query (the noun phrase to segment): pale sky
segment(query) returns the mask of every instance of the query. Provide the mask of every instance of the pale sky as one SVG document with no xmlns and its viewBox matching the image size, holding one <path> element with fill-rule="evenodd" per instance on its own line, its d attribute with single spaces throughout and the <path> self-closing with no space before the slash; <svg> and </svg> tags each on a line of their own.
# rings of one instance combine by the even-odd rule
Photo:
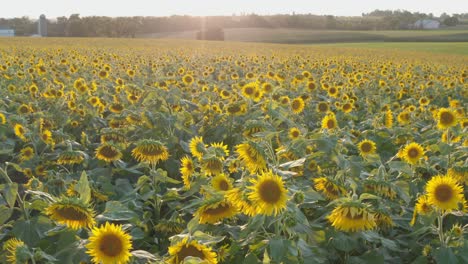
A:
<svg viewBox="0 0 468 264">
<path fill-rule="evenodd" d="M 378 9 L 384 10 L 389 9 L 393 10 L 402 9 L 414 12 L 432 13 L 437 16 L 444 12 L 449 14 L 458 13 L 468 13 L 468 0 L 323 0 L 319 1 L 305 0 L 217 0 L 89 0 L 0 0 L 0 17 L 8 18 L 26 16 L 35 18 L 42 14 L 49 18 L 61 16 L 69 16 L 75 13 L 85 16 L 99 15 L 104 16 L 159 16 L 182 15 L 207 16 L 218 15 L 228 15 L 245 13 L 268 14 L 285 14 L 294 12 L 302 14 L 309 13 L 320 15 L 357 16 Z"/>
</svg>

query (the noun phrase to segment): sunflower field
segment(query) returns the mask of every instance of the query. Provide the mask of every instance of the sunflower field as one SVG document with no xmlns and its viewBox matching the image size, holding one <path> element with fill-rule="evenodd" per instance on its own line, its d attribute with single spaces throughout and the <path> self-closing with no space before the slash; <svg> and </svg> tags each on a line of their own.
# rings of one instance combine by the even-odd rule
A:
<svg viewBox="0 0 468 264">
<path fill-rule="evenodd" d="M 468 57 L 408 51 L 357 48 L 159 40 L 73 39 L 41 39 L 15 38 L 0 41 L 0 263 L 188 263 L 468 263 L 468 205 L 467 201 L 468 161 Z"/>
</svg>

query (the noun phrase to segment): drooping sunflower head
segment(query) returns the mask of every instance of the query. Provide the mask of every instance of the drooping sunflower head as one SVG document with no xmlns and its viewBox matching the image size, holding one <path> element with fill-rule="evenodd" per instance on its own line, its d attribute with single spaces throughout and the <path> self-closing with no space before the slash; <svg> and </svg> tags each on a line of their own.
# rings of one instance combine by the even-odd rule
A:
<svg viewBox="0 0 468 264">
<path fill-rule="evenodd" d="M 107 162 L 112 162 L 118 160 L 122 157 L 122 153 L 121 152 L 114 144 L 110 143 L 103 143 L 97 148 L 95 152 L 96 154 L 96 158 Z"/>
<path fill-rule="evenodd" d="M 438 175 L 429 180 L 426 186 L 426 191 L 428 198 L 428 202 L 432 205 L 441 210 L 448 210 L 446 211 L 457 210 L 459 207 L 459 203 L 463 203 L 464 199 L 463 191 L 463 187 L 459 185 L 455 179 L 449 176 L 444 176 Z"/>
<path fill-rule="evenodd" d="M 454 111 L 450 109 L 444 108 L 442 108 L 438 110 L 437 115 L 437 127 L 440 129 L 446 129 L 453 126 L 457 125 L 458 120 L 457 117 L 457 113 Z"/>
<path fill-rule="evenodd" d="M 270 171 L 266 171 L 261 173 L 256 179 L 251 179 L 252 186 L 247 187 L 250 191 L 248 195 L 249 199 L 256 208 L 258 214 L 271 215 L 277 215 L 286 208 L 286 204 L 288 199 L 287 191 L 284 186 L 284 183 L 281 177 L 277 175 Z"/>
<path fill-rule="evenodd" d="M 358 144 L 358 148 L 360 155 L 364 157 L 375 153 L 376 151 L 376 143 L 370 140 L 366 140 L 368 139 L 362 141 Z"/>
<path fill-rule="evenodd" d="M 320 192 L 330 200 L 333 200 L 338 198 L 346 193 L 346 191 L 343 187 L 339 185 L 334 181 L 325 177 L 319 177 L 321 178 L 317 178 L 313 179 L 315 189 Z"/>
<path fill-rule="evenodd" d="M 169 153 L 167 147 L 163 145 L 160 141 L 149 139 L 144 139 L 137 142 L 135 147 L 132 151 L 132 156 L 140 162 L 147 162 L 151 164 L 156 164 L 160 161 L 166 161 L 169 157 Z"/>
<path fill-rule="evenodd" d="M 390 215 L 382 211 L 377 211 L 374 216 L 376 223 L 377 226 L 384 229 L 390 228 L 394 226 L 394 223 Z"/>
<path fill-rule="evenodd" d="M 214 224 L 218 222 L 223 219 L 232 217 L 237 214 L 237 210 L 235 206 L 233 206 L 230 202 L 226 201 L 217 202 L 201 206 L 195 213 L 199 218 L 199 224 L 203 224 L 207 223 Z"/>
<path fill-rule="evenodd" d="M 6 116 L 2 113 L 0 113 L 0 125 L 2 125 L 6 124 Z"/>
<path fill-rule="evenodd" d="M 85 157 L 84 156 L 82 152 L 70 150 L 71 151 L 64 151 L 60 153 L 57 162 L 57 164 L 64 165 L 68 164 L 71 165 L 75 164 L 79 164 L 83 162 Z"/>
<path fill-rule="evenodd" d="M 72 229 L 91 228 L 95 224 L 94 215 L 94 211 L 88 206 L 90 205 L 85 204 L 80 200 L 76 198 L 63 197 L 58 201 L 54 202 L 45 209 L 45 213 L 53 220 L 59 222 L 57 223 L 63 224 Z"/>
<path fill-rule="evenodd" d="M 394 116 L 393 118 L 393 113 L 391 109 L 389 109 L 385 112 L 384 117 L 384 121 L 385 127 L 390 128 L 393 126 Z"/>
<path fill-rule="evenodd" d="M 190 151 L 192 155 L 200 160 L 202 159 L 207 150 L 207 145 L 203 142 L 203 138 L 201 137 L 195 137 L 191 139 L 189 145 Z"/>
<path fill-rule="evenodd" d="M 461 185 L 466 184 L 464 185 L 468 185 L 468 167 L 453 167 L 449 169 L 448 168 L 447 175 L 448 176 L 457 180 L 457 182 Z"/>
<path fill-rule="evenodd" d="M 398 157 L 402 158 L 405 162 L 412 164 L 417 164 L 420 159 L 424 156 L 424 150 L 423 148 L 420 144 L 414 142 L 407 144 L 400 152 L 399 150 Z"/>
<path fill-rule="evenodd" d="M 258 145 L 252 142 L 246 142 L 236 146 L 236 151 L 239 155 L 239 159 L 249 170 L 249 171 L 253 173 L 266 169 L 266 163 L 263 152 Z"/>
<path fill-rule="evenodd" d="M 202 171 L 207 175 L 213 176 L 214 175 L 218 175 L 222 173 L 223 171 L 223 167 L 224 165 L 222 160 L 221 159 L 214 156 L 209 156 L 211 157 L 206 157 L 202 159 L 201 166 L 202 164 Z"/>
<path fill-rule="evenodd" d="M 198 241 L 194 240 L 189 241 L 187 236 L 186 238 L 172 246 L 169 247 L 168 250 L 170 257 L 168 260 L 168 263 L 173 264 L 178 264 L 183 263 L 186 257 L 192 257 L 199 258 L 203 263 L 210 264 L 218 264 L 216 253 L 210 248 L 204 245 L 199 243 Z"/>
<path fill-rule="evenodd" d="M 109 264 L 113 263 L 124 264 L 129 262 L 131 255 L 130 251 L 132 248 L 131 236 L 124 231 L 121 226 L 106 222 L 105 224 L 98 227 L 94 227 L 89 238 L 89 242 L 86 246 L 87 250 L 86 253 L 90 255 L 94 263 L 102 263 Z"/>
<path fill-rule="evenodd" d="M 231 179 L 227 176 L 224 174 L 222 173 L 217 175 L 211 179 L 211 184 L 212 186 L 215 190 L 223 192 L 232 189 L 232 179 Z"/>
<path fill-rule="evenodd" d="M 339 230 L 347 232 L 357 232 L 361 231 L 370 230 L 376 227 L 376 223 L 374 214 L 369 210 L 368 206 L 357 201 L 346 201 L 339 205 L 334 208 L 332 212 L 328 217 L 328 219 L 332 226 Z"/>
<path fill-rule="evenodd" d="M 23 241 L 16 238 L 10 238 L 9 240 L 5 241 L 2 248 L 5 254 L 7 263 L 15 264 L 18 263 L 28 263 L 28 259 L 20 259 L 19 256 L 21 254 L 17 254 L 21 251 L 25 251 L 29 249 L 28 248 Z"/>
</svg>

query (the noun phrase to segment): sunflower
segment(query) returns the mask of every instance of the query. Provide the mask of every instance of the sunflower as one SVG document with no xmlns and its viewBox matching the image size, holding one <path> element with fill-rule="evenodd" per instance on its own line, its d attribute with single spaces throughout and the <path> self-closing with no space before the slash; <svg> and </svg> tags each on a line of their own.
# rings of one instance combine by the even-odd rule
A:
<svg viewBox="0 0 468 264">
<path fill-rule="evenodd" d="M 333 112 L 329 112 L 322 120 L 322 128 L 325 129 L 332 130 L 338 128 L 338 126 L 336 118 L 334 113 Z"/>
<path fill-rule="evenodd" d="M 249 186 L 250 193 L 248 195 L 249 200 L 255 205 L 258 214 L 271 215 L 276 215 L 286 208 L 286 203 L 288 198 L 287 191 L 284 186 L 283 179 L 279 176 L 274 174 L 270 171 L 263 172 L 255 179 L 251 179 L 252 186 Z"/>
<path fill-rule="evenodd" d="M 186 257 L 193 257 L 201 259 L 203 263 L 210 264 L 218 264 L 216 253 L 212 251 L 212 249 L 202 244 L 195 240 L 189 242 L 187 237 L 181 241 L 174 245 L 169 247 L 168 250 L 170 257 L 168 260 L 168 263 L 173 264 L 178 264 L 183 263 Z"/>
<path fill-rule="evenodd" d="M 305 105 L 304 100 L 300 97 L 296 97 L 298 98 L 293 99 L 291 103 L 291 108 L 293 112 L 293 113 L 297 114 L 301 113 L 304 109 Z"/>
<path fill-rule="evenodd" d="M 397 119 L 400 124 L 403 125 L 409 124 L 410 120 L 410 112 L 406 111 L 404 111 L 399 114 L 398 113 Z"/>
<path fill-rule="evenodd" d="M 439 175 L 432 178 L 427 182 L 426 187 L 426 191 L 428 198 L 428 203 L 442 210 L 458 210 L 458 204 L 464 202 L 463 187 L 459 185 L 455 179 L 449 176 L 443 176 Z"/>
<path fill-rule="evenodd" d="M 228 201 L 234 206 L 237 208 L 237 211 L 249 216 L 254 216 L 258 214 L 257 212 L 257 208 L 248 197 L 248 192 L 244 191 L 239 188 L 233 188 L 225 192 L 225 196 L 227 200 Z"/>
<path fill-rule="evenodd" d="M 70 165 L 75 164 L 79 164 L 83 162 L 84 160 L 84 156 L 81 152 L 75 151 L 69 150 L 71 151 L 64 151 L 61 153 L 59 155 L 57 162 L 57 164 L 63 165 L 68 164 Z"/>
<path fill-rule="evenodd" d="M 352 104 L 348 102 L 349 103 L 344 103 L 341 108 L 344 113 L 349 113 L 353 110 L 353 106 Z"/>
<path fill-rule="evenodd" d="M 408 163 L 415 165 L 424 155 L 424 151 L 423 147 L 419 144 L 414 142 L 411 143 L 406 145 L 403 149 L 399 151 L 397 155 L 401 158 Z"/>
<path fill-rule="evenodd" d="M 211 179 L 211 184 L 214 189 L 218 191 L 222 191 L 223 192 L 232 189 L 232 180 L 227 176 L 224 174 L 222 173 L 217 175 Z"/>
<path fill-rule="evenodd" d="M 45 214 L 50 216 L 51 219 L 67 226 L 72 229 L 91 228 L 95 223 L 93 210 L 87 205 L 75 198 L 64 197 L 59 200 L 48 206 L 45 210 Z"/>
<path fill-rule="evenodd" d="M 366 140 L 368 139 L 361 141 L 358 145 L 358 149 L 361 156 L 365 157 L 369 155 L 374 154 L 376 151 L 376 143 L 370 140 Z"/>
<path fill-rule="evenodd" d="M 440 129 L 446 129 L 451 127 L 457 125 L 458 120 L 457 119 L 457 113 L 454 111 L 446 108 L 442 108 L 437 111 L 436 121 L 437 119 L 437 127 Z"/>
<path fill-rule="evenodd" d="M 301 136 L 301 132 L 298 128 L 294 127 L 290 128 L 288 133 L 288 137 L 293 140 L 299 138 Z"/>
<path fill-rule="evenodd" d="M 237 214 L 237 208 L 230 203 L 226 201 L 222 201 L 218 202 L 201 206 L 195 213 L 199 218 L 199 224 L 203 224 L 207 223 L 214 224 L 218 222 L 223 219 L 232 217 Z"/>
<path fill-rule="evenodd" d="M 91 256 L 94 263 L 111 264 L 124 264 L 129 262 L 131 255 L 130 251 L 132 248 L 131 236 L 123 231 L 121 226 L 106 222 L 105 224 L 99 227 L 94 227 L 89 238 L 89 242 L 85 247 L 89 250 L 85 251 Z"/>
<path fill-rule="evenodd" d="M 6 118 L 4 114 L 2 113 L 0 113 L 0 124 L 2 125 L 6 124 Z"/>
<path fill-rule="evenodd" d="M 463 184 L 468 185 L 468 170 L 465 166 L 465 168 L 461 167 L 456 167 L 448 169 L 447 174 L 449 176 L 452 178 L 456 179 L 459 184 L 461 185 Z"/>
<path fill-rule="evenodd" d="M 423 196 L 419 196 L 416 202 L 414 210 L 413 217 L 410 223 L 410 224 L 412 227 L 415 223 L 417 214 L 418 215 L 428 215 L 433 212 L 433 208 L 431 204 L 429 203 L 427 195 L 421 195 Z"/>
<path fill-rule="evenodd" d="M 14 131 L 15 135 L 23 141 L 27 141 L 27 140 L 25 136 L 26 130 L 22 125 L 17 123 L 17 124 L 14 125 Z"/>
<path fill-rule="evenodd" d="M 229 156 L 229 153 L 228 146 L 223 144 L 224 143 L 220 142 L 218 143 L 211 143 L 210 146 L 210 150 L 211 148 L 214 152 L 216 157 L 219 157 L 224 160 L 225 157 Z"/>
<path fill-rule="evenodd" d="M 22 259 L 18 259 L 18 252 L 27 250 L 27 247 L 23 241 L 16 238 L 12 238 L 6 241 L 5 241 L 2 248 L 5 254 L 6 259 L 7 263 L 15 264 L 18 263 L 28 263 L 28 260 Z"/>
<path fill-rule="evenodd" d="M 110 104 L 108 108 L 109 108 L 109 110 L 113 113 L 117 113 L 117 114 L 122 112 L 124 110 L 124 106 L 120 103 L 119 102 L 115 102 L 115 103 Z"/>
<path fill-rule="evenodd" d="M 160 141 L 149 139 L 144 139 L 137 142 L 135 147 L 132 151 L 132 156 L 140 162 L 147 162 L 151 164 L 156 164 L 160 161 L 164 161 L 168 159 L 169 155 L 167 147 L 163 145 Z"/>
<path fill-rule="evenodd" d="M 375 213 L 374 217 L 376 222 L 376 225 L 380 227 L 381 228 L 390 228 L 395 225 L 390 215 L 389 215 L 384 212 L 378 211 L 380 212 Z"/>
<path fill-rule="evenodd" d="M 323 113 L 327 113 L 329 110 L 329 104 L 326 102 L 320 102 L 317 104 L 317 108 L 316 108 L 318 112 Z"/>
<path fill-rule="evenodd" d="M 207 145 L 203 142 L 203 138 L 201 137 L 195 137 L 190 140 L 189 147 L 191 154 L 199 160 L 201 160 L 206 152 Z"/>
<path fill-rule="evenodd" d="M 384 119 L 385 127 L 390 128 L 393 126 L 393 120 L 394 122 L 393 113 L 389 108 L 385 113 L 384 115 Z"/>
<path fill-rule="evenodd" d="M 32 159 L 35 153 L 34 154 L 34 149 L 31 147 L 26 147 L 20 150 L 20 161 L 23 162 Z"/>
<path fill-rule="evenodd" d="M 187 74 L 188 75 L 184 75 L 182 78 L 183 83 L 188 86 L 189 85 L 191 85 L 194 81 L 193 75 L 192 77 L 191 75 Z"/>
<path fill-rule="evenodd" d="M 361 231 L 370 230 L 376 227 L 376 223 L 375 219 L 374 214 L 370 212 L 366 205 L 359 202 L 353 201 L 348 201 L 341 204 L 334 208 L 331 214 L 327 217 L 332 226 L 339 230 L 347 232 L 357 232 Z"/>
<path fill-rule="evenodd" d="M 190 157 L 186 156 L 181 159 L 181 163 L 180 172 L 181 172 L 184 185 L 187 189 L 189 189 L 191 185 L 190 181 L 190 177 L 192 176 L 195 171 L 195 169 L 193 161 Z"/>
<path fill-rule="evenodd" d="M 208 158 L 204 158 L 202 161 L 202 171 L 207 175 L 218 175 L 222 173 L 223 171 L 223 161 L 219 158 L 212 156 Z"/>
<path fill-rule="evenodd" d="M 239 160 L 244 163 L 244 164 L 249 170 L 252 173 L 266 169 L 267 165 L 263 154 L 260 149 L 255 143 L 251 142 L 245 142 L 247 143 L 243 143 L 236 146 L 236 151 L 239 155 Z"/>
<path fill-rule="evenodd" d="M 54 142 L 52 136 L 52 132 L 50 130 L 46 129 L 42 131 L 40 135 L 42 141 L 47 144 L 53 144 Z"/>
<path fill-rule="evenodd" d="M 102 144 L 97 148 L 95 152 L 96 154 L 96 158 L 107 162 L 112 162 L 118 160 L 122 157 L 122 154 L 120 150 L 115 146 L 111 143 L 106 143 Z"/>
<path fill-rule="evenodd" d="M 255 82 L 250 82 L 252 83 L 245 84 L 242 88 L 242 95 L 247 98 L 254 99 L 256 93 L 258 89 L 258 84 Z"/>
<path fill-rule="evenodd" d="M 31 107 L 25 104 L 23 104 L 19 106 L 17 110 L 18 114 L 22 115 L 27 114 L 32 112 L 32 111 Z"/>
<path fill-rule="evenodd" d="M 321 178 L 317 178 L 313 179 L 315 189 L 320 192 L 330 200 L 333 200 L 338 198 L 346 193 L 346 190 L 335 182 L 325 177 L 319 177 Z"/>
</svg>

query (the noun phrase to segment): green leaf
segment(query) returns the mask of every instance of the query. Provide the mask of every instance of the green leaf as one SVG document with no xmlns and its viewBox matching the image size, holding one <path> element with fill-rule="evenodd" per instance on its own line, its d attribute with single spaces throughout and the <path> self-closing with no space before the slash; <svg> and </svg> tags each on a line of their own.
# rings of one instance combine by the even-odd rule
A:
<svg viewBox="0 0 468 264">
<path fill-rule="evenodd" d="M 116 221 L 127 221 L 137 216 L 135 212 L 131 211 L 125 206 L 121 203 L 117 201 L 108 201 L 106 204 L 105 210 L 104 210 L 103 214 L 98 216 L 99 220 Z"/>
<path fill-rule="evenodd" d="M 272 260 L 279 263 L 283 258 L 284 256 L 285 258 L 287 248 L 286 247 L 284 241 L 283 243 L 283 239 L 273 239 L 269 241 L 269 250 L 270 256 Z"/>
<path fill-rule="evenodd" d="M 51 229 L 52 226 L 49 219 L 46 217 L 40 216 L 29 220 L 20 220 L 16 222 L 12 230 L 12 234 L 16 237 L 22 240 L 29 246 L 33 247 L 39 242 L 41 238 L 45 237 L 45 232 Z"/>
<path fill-rule="evenodd" d="M 443 247 L 434 250 L 434 255 L 433 255 L 436 261 L 436 263 L 441 264 L 455 264 L 459 263 L 459 262 L 456 256 L 452 250 L 451 248 Z"/>
<path fill-rule="evenodd" d="M 157 261 L 159 259 L 156 256 L 146 251 L 142 250 L 135 250 L 130 252 L 133 257 L 141 259 L 145 259 L 153 261 Z"/>
<path fill-rule="evenodd" d="M 257 264 L 261 263 L 260 261 L 254 254 L 250 253 L 248 254 L 247 254 L 243 262 L 243 264 Z"/>
<path fill-rule="evenodd" d="M 8 205 L 12 208 L 14 207 L 18 193 L 18 184 L 16 183 L 6 183 L 3 192 L 3 194 Z"/>
<path fill-rule="evenodd" d="M 13 212 L 13 209 L 8 207 L 4 205 L 0 205 L 0 226 L 4 224 L 4 223 L 8 221 L 8 220 L 11 216 Z"/>
<path fill-rule="evenodd" d="M 361 200 L 377 200 L 381 199 L 381 197 L 368 193 L 362 193 L 359 198 Z"/>
<path fill-rule="evenodd" d="M 357 240 L 356 240 L 345 234 L 339 233 L 337 233 L 336 237 L 334 237 L 332 241 L 332 245 L 337 249 L 341 251 L 348 252 L 349 252 L 357 248 L 358 244 Z"/>
<path fill-rule="evenodd" d="M 80 196 L 80 198 L 83 202 L 88 203 L 90 202 L 91 198 L 91 188 L 90 188 L 88 179 L 87 175 L 85 171 L 83 171 L 79 180 L 75 187 L 75 191 L 77 191 Z"/>
</svg>

